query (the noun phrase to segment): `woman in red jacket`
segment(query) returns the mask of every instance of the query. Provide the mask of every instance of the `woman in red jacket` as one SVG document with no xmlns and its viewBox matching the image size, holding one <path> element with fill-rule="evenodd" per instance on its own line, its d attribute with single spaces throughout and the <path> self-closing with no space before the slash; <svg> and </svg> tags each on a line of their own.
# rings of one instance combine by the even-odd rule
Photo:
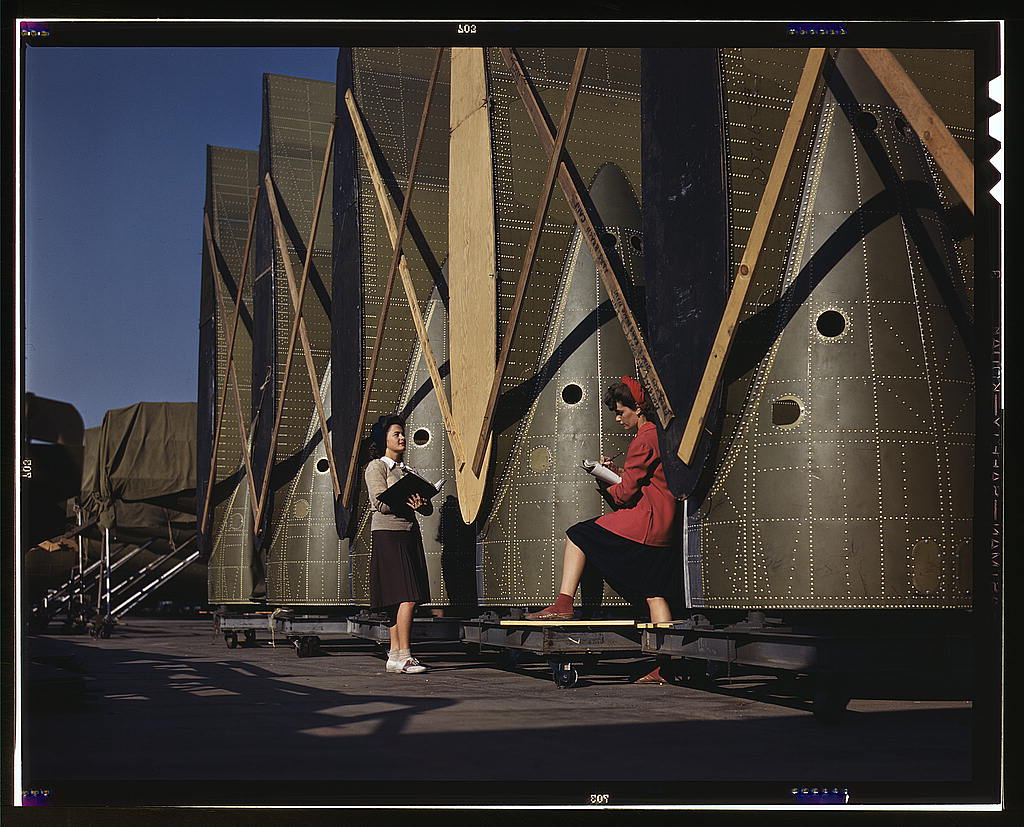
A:
<svg viewBox="0 0 1024 827">
<path fill-rule="evenodd" d="M 622 481 L 605 489 L 619 509 L 597 518 L 578 523 L 567 530 L 560 591 L 553 605 L 525 616 L 529 619 L 570 619 L 573 615 L 573 601 L 585 564 L 595 567 L 609 585 L 625 598 L 636 602 L 646 598 L 652 622 L 671 621 L 668 599 L 676 597 L 680 590 L 681 562 L 673 544 L 678 503 L 668 488 L 661 460 L 656 426 L 653 422 L 653 411 L 641 385 L 630 377 L 623 377 L 622 383 L 611 385 L 603 400 L 626 430 L 637 429 L 637 434 L 628 447 L 624 468 L 620 469 L 605 456 L 601 463 L 621 476 Z"/>
</svg>

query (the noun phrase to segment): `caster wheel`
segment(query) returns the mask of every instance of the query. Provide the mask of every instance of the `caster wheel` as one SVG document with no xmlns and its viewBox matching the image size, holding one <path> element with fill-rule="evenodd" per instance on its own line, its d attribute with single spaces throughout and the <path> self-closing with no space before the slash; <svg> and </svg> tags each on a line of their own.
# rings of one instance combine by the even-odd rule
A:
<svg viewBox="0 0 1024 827">
<path fill-rule="evenodd" d="M 849 693 L 846 689 L 843 681 L 833 677 L 821 677 L 816 682 L 812 700 L 815 720 L 823 724 L 839 724 L 845 717 L 846 709 L 850 699 Z"/>
<path fill-rule="evenodd" d="M 579 676 L 577 670 L 572 664 L 556 663 L 552 663 L 551 667 L 555 684 L 560 688 L 572 688 L 577 684 Z"/>
<path fill-rule="evenodd" d="M 253 629 L 245 629 L 244 632 L 244 637 L 245 643 L 250 645 L 256 643 L 256 631 Z"/>
<path fill-rule="evenodd" d="M 100 638 L 104 639 L 108 639 L 111 637 L 112 629 L 110 625 L 105 624 L 99 629 L 99 634 Z"/>
<path fill-rule="evenodd" d="M 229 632 L 224 634 L 226 645 L 228 649 L 234 649 L 238 647 L 238 638 L 237 633 L 233 632 Z"/>
</svg>

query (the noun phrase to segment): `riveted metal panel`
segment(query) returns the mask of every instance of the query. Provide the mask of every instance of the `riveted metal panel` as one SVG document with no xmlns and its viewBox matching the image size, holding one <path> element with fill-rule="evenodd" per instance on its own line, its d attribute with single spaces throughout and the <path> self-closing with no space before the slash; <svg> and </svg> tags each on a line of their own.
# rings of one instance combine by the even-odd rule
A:
<svg viewBox="0 0 1024 827">
<path fill-rule="evenodd" d="M 204 236 L 202 248 L 202 297 L 201 301 L 198 426 L 199 430 L 197 495 L 200 518 L 203 511 L 219 403 L 227 386 L 207 531 L 201 537 L 208 563 L 208 597 L 211 603 L 248 603 L 251 594 L 253 553 L 252 519 L 243 456 L 248 447 L 238 428 L 239 414 L 247 430 L 251 422 L 252 304 L 253 265 L 251 261 L 242 286 L 241 307 L 233 345 L 233 361 L 242 408 L 239 412 L 228 372 L 227 353 L 239 283 L 250 216 L 258 179 L 258 153 L 250 150 L 211 146 L 207 147 L 207 185 L 206 208 L 221 276 L 226 312 L 221 308 L 212 279 L 216 277 Z"/>
<path fill-rule="evenodd" d="M 973 280 L 970 246 L 955 239 L 946 210 L 956 200 L 899 111 L 854 50 L 842 50 L 825 71 L 827 88 L 819 117 L 812 119 L 812 134 L 802 137 L 767 248 L 757 267 L 725 373 L 725 412 L 719 445 L 706 469 L 708 494 L 690 513 L 688 568 L 692 605 L 725 608 L 941 608 L 971 606 L 970 567 L 974 465 L 974 383 L 970 355 Z M 786 114 L 805 51 L 726 50 L 722 55 L 734 257 L 741 253 L 758 188 L 743 189 L 742 180 L 756 181 L 774 152 L 775 121 Z M 970 54 L 932 51 L 898 55 L 922 86 L 933 89 L 960 140 L 969 146 L 973 117 Z M 800 415 L 794 424 L 773 423 L 773 403 L 783 398 L 798 400 Z"/>
<path fill-rule="evenodd" d="M 335 525 L 333 492 L 312 389 L 303 356 L 301 340 L 297 339 L 287 388 L 282 387 L 290 332 L 294 315 L 284 262 L 287 255 L 298 286 L 303 267 L 327 140 L 335 109 L 334 83 L 268 74 L 264 76 L 263 131 L 260 149 L 260 180 L 270 173 L 287 239 L 284 249 L 279 243 L 266 197 L 261 198 L 257 223 L 257 278 L 254 288 L 255 322 L 253 373 L 253 400 L 256 419 L 253 472 L 261 485 L 268 459 L 278 399 L 286 396 L 269 484 L 269 500 L 258 537 L 265 563 L 267 600 L 272 603 L 329 605 L 349 603 L 347 571 L 348 540 L 339 539 Z M 303 311 L 321 401 L 330 417 L 332 198 L 329 178 L 315 239 Z"/>
</svg>

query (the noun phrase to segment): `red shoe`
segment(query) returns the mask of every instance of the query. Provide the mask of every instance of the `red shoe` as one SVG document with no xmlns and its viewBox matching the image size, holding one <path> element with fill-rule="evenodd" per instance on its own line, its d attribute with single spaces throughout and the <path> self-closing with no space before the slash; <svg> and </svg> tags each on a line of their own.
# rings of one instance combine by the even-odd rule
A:
<svg viewBox="0 0 1024 827">
<path fill-rule="evenodd" d="M 635 680 L 634 683 L 648 685 L 662 685 L 670 682 L 661 674 L 661 667 L 659 666 L 645 675 Z"/>
<path fill-rule="evenodd" d="M 553 605 L 536 612 L 526 614 L 524 619 L 531 620 L 569 620 L 573 618 L 573 613 L 571 610 L 567 612 L 560 610 Z"/>
</svg>

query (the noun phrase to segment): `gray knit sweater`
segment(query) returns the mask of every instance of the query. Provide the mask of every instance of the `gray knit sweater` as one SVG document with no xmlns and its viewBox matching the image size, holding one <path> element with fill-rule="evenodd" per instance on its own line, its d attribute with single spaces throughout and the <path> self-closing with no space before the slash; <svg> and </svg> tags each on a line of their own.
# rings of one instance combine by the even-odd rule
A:
<svg viewBox="0 0 1024 827">
<path fill-rule="evenodd" d="M 376 499 L 385 490 L 402 478 L 404 472 L 397 464 L 389 470 L 383 459 L 376 459 L 367 464 L 364 475 L 371 507 L 374 509 L 371 522 L 371 531 L 384 530 L 411 530 L 415 519 L 413 510 L 403 505 L 400 510 L 395 510 Z M 417 511 L 425 517 L 433 513 L 433 505 L 429 501 Z"/>
</svg>

